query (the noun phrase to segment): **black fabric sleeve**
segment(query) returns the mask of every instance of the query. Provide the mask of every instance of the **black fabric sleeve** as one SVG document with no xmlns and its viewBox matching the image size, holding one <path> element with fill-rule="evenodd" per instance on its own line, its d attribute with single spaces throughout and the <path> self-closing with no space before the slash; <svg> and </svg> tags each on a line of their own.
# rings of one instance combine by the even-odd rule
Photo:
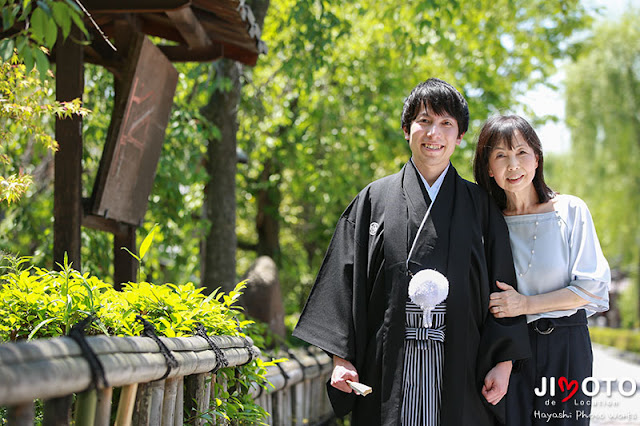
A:
<svg viewBox="0 0 640 426">
<path fill-rule="evenodd" d="M 499 362 L 518 360 L 530 357 L 530 347 L 525 316 L 497 319 L 488 312 L 488 305 L 479 348 L 478 365 L 479 382 L 484 381 L 484 375 Z M 489 293 L 501 291 L 496 284 L 496 280 L 504 282 L 517 288 L 516 278 L 507 227 L 502 214 L 498 208 L 491 200 L 487 200 L 488 204 L 488 211 L 484 239 L 489 277 Z M 485 402 L 500 422 L 504 424 L 505 414 L 505 397 L 496 405 L 491 405 Z"/>
<path fill-rule="evenodd" d="M 502 361 L 523 359 L 530 356 L 528 333 L 526 326 L 526 316 L 496 319 L 492 314 L 487 313 L 482 339 L 484 347 L 492 353 L 490 362 L 494 365 Z M 487 229 L 485 233 L 485 246 L 489 276 L 490 293 L 502 291 L 496 286 L 496 281 L 504 282 L 517 289 L 517 284 L 507 227 L 502 214 L 494 203 L 488 199 L 488 212 Z"/>
<path fill-rule="evenodd" d="M 354 238 L 355 232 L 355 222 L 349 217 L 355 204 L 355 199 L 342 216 L 339 221 L 315 282 L 294 332 L 293 335 L 330 353 L 353 362 L 355 358 L 355 345 L 353 311 L 353 275 L 355 244 Z"/>
</svg>

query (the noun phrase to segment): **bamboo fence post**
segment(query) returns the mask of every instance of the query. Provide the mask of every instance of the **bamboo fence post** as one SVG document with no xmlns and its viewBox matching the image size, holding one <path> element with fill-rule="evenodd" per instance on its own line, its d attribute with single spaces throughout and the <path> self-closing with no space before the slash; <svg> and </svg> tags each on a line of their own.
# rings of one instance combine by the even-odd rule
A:
<svg viewBox="0 0 640 426">
<path fill-rule="evenodd" d="M 162 407 L 162 411 L 161 426 L 173 426 L 175 421 L 175 412 L 179 378 L 177 377 L 175 378 L 167 379 L 165 384 Z"/>
<path fill-rule="evenodd" d="M 324 411 L 328 417 L 334 416 L 333 412 L 333 408 L 331 405 L 330 401 L 326 392 L 324 392 L 323 403 Z M 332 373 L 330 373 L 326 375 L 322 383 L 325 383 L 330 380 L 331 374 Z"/>
<path fill-rule="evenodd" d="M 269 414 L 269 416 L 266 421 L 268 425 L 272 426 L 276 423 L 274 423 L 273 410 L 273 402 L 272 393 L 271 395 L 270 393 L 265 395 L 264 399 L 265 403 L 265 409 Z"/>
<path fill-rule="evenodd" d="M 317 421 L 323 420 L 325 416 L 324 406 L 323 402 L 326 394 L 325 387 L 321 385 L 323 385 L 323 381 L 324 375 L 320 374 L 316 380 L 316 411 L 315 415 Z"/>
<path fill-rule="evenodd" d="M 155 426 L 160 424 L 160 418 L 162 414 L 162 403 L 164 392 L 164 380 L 141 384 L 139 387 L 136 399 L 135 408 L 133 415 L 133 424 L 136 426 Z"/>
<path fill-rule="evenodd" d="M 310 409 L 309 405 L 311 394 L 310 396 L 310 391 L 311 379 L 306 378 L 303 383 L 303 396 L 304 394 L 303 401 L 303 422 L 307 424 L 310 420 Z"/>
<path fill-rule="evenodd" d="M 258 397 L 254 397 L 254 400 L 256 403 L 258 405 L 266 411 L 266 406 L 265 393 L 267 393 L 263 391 Z M 268 419 L 267 419 L 264 421 L 268 421 Z"/>
<path fill-rule="evenodd" d="M 148 423 L 151 405 L 151 391 L 149 382 L 139 384 L 135 402 L 135 406 L 132 418 L 132 426 L 144 426 L 148 425 Z"/>
<path fill-rule="evenodd" d="M 295 422 L 298 425 L 302 425 L 304 422 L 304 381 L 298 383 L 294 386 L 295 400 L 294 410 Z"/>
<path fill-rule="evenodd" d="M 280 425 L 284 426 L 284 420 L 282 410 L 282 390 L 272 393 L 272 404 L 274 405 L 273 410 L 273 420 L 274 424 Z"/>
<path fill-rule="evenodd" d="M 71 408 L 73 400 L 73 396 L 71 395 L 49 399 L 44 402 L 43 417 L 43 426 L 65 426 L 71 423 Z"/>
<path fill-rule="evenodd" d="M 282 398 L 280 402 L 281 406 L 281 410 L 283 421 L 284 426 L 292 426 L 292 417 L 291 394 L 291 388 L 292 387 L 288 386 L 281 391 L 282 395 Z"/>
<path fill-rule="evenodd" d="M 204 392 L 206 388 L 205 381 L 205 374 L 196 374 L 185 377 L 185 411 L 186 419 L 185 423 L 190 425 L 201 426 L 205 424 L 201 416 L 208 408 L 208 406 L 204 405 Z"/>
<path fill-rule="evenodd" d="M 113 387 L 107 387 L 98 391 L 97 400 L 97 404 L 95 418 L 95 426 L 109 426 L 111 423 L 111 412 L 113 392 Z"/>
<path fill-rule="evenodd" d="M 182 376 L 177 379 L 177 393 L 175 401 L 174 416 L 174 426 L 184 426 L 184 376 Z"/>
<path fill-rule="evenodd" d="M 267 410 L 271 415 L 268 419 L 268 424 L 271 425 L 275 425 L 273 415 L 273 401 L 272 394 L 268 394 L 266 399 L 267 403 Z"/>
<path fill-rule="evenodd" d="M 75 424 L 78 426 L 94 426 L 97 402 L 97 395 L 96 391 L 92 389 L 81 393 L 77 395 L 75 417 Z"/>
<path fill-rule="evenodd" d="M 33 401 L 26 403 L 22 404 L 11 407 L 9 407 L 8 412 L 8 425 L 13 426 L 32 426 L 34 423 L 35 405 Z"/>
<path fill-rule="evenodd" d="M 132 417 L 134 409 L 138 387 L 137 383 L 122 387 L 117 412 L 115 426 L 131 426 L 132 422 Z"/>
<path fill-rule="evenodd" d="M 211 375 L 211 377 L 209 391 L 209 395 L 210 405 L 215 405 L 217 396 L 216 391 L 216 385 L 218 382 L 218 377 L 217 373 L 215 373 Z"/>
<path fill-rule="evenodd" d="M 214 380 L 216 380 L 216 375 L 209 373 L 205 373 L 204 376 L 205 377 L 204 382 L 204 391 L 202 397 L 201 405 L 202 409 L 202 414 L 207 412 L 211 413 L 212 409 L 212 401 L 211 394 L 212 390 L 215 386 Z M 212 400 L 215 401 L 215 399 Z"/>
<path fill-rule="evenodd" d="M 212 398 L 211 397 L 212 388 L 216 387 L 214 382 L 212 382 L 216 379 L 216 375 L 208 373 L 205 376 L 205 385 L 203 399 L 203 405 L 206 410 L 210 410 Z"/>
<path fill-rule="evenodd" d="M 164 412 L 163 407 L 166 380 L 159 381 L 154 381 L 149 384 L 150 392 L 150 397 L 149 416 L 148 425 L 153 426 L 159 426 L 162 422 L 162 417 Z"/>
<path fill-rule="evenodd" d="M 223 392 L 227 392 L 228 390 L 228 386 L 227 381 L 224 375 L 216 375 L 216 383 L 218 384 L 220 388 Z M 228 424 L 229 423 L 225 420 L 227 419 L 220 418 L 216 418 L 215 420 L 215 424 L 217 425 L 221 425 L 223 426 Z M 221 395 L 217 395 L 218 398 L 222 400 L 224 399 Z"/>
<path fill-rule="evenodd" d="M 314 417 L 315 407 L 314 400 L 315 394 L 315 379 L 310 379 L 307 384 L 307 419 L 312 425 L 315 419 Z"/>
</svg>

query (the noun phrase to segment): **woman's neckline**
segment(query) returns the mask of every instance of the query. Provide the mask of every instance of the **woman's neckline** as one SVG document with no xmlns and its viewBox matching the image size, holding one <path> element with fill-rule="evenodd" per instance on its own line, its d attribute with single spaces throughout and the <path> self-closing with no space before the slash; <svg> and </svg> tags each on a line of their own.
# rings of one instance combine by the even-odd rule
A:
<svg viewBox="0 0 640 426">
<path fill-rule="evenodd" d="M 504 218 L 511 217 L 518 217 L 531 216 L 542 215 L 556 212 L 556 203 L 558 200 L 557 196 L 548 201 L 541 205 L 538 204 L 534 207 L 540 211 L 529 212 L 518 214 L 510 214 L 502 211 Z"/>
<path fill-rule="evenodd" d="M 553 211 L 542 212 L 538 213 L 532 213 L 513 215 L 503 215 L 505 219 L 506 220 L 512 218 L 512 219 L 521 218 L 533 217 L 538 216 L 542 216 L 554 214 L 554 216 L 557 212 L 557 210 L 553 210 Z"/>
</svg>

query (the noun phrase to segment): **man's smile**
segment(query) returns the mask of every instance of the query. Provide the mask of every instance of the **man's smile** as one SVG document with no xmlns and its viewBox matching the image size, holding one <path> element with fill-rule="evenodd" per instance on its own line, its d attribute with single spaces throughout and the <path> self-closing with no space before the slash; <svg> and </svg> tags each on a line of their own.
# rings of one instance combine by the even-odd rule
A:
<svg viewBox="0 0 640 426">
<path fill-rule="evenodd" d="M 438 151 L 444 148 L 444 145 L 426 143 L 422 145 L 428 150 L 433 151 Z"/>
</svg>

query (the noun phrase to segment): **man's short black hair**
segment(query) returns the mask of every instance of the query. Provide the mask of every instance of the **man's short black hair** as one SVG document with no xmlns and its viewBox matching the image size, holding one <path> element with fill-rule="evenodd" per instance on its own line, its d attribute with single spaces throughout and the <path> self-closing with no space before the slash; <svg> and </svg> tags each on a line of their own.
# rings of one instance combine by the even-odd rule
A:
<svg viewBox="0 0 640 426">
<path fill-rule="evenodd" d="M 428 110 L 437 115 L 442 115 L 446 113 L 456 119 L 459 129 L 458 136 L 463 135 L 468 130 L 469 118 L 469 112 L 468 105 L 464 97 L 450 84 L 442 80 L 435 78 L 431 78 L 416 86 L 405 100 L 402 115 L 402 128 L 409 132 L 411 124 L 416 117 L 422 104 Z"/>
</svg>

